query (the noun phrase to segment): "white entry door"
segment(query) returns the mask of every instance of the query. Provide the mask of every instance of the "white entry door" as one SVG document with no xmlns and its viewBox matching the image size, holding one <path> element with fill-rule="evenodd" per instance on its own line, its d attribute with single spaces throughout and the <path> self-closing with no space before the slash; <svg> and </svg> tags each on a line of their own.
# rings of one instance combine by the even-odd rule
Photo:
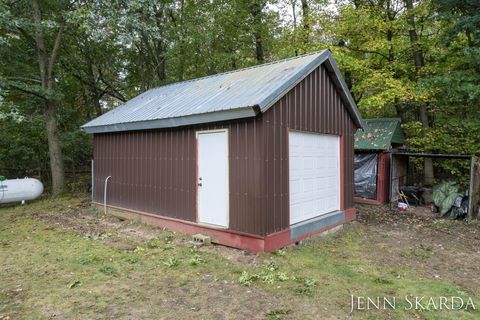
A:
<svg viewBox="0 0 480 320">
<path fill-rule="evenodd" d="M 289 164 L 290 208 L 290 225 L 306 220 L 340 209 L 340 149 L 338 136 L 293 131 L 289 133 Z"/>
<path fill-rule="evenodd" d="M 206 131 L 197 133 L 198 167 L 197 188 L 198 222 L 228 228 L 229 203 L 228 199 L 229 195 L 228 186 L 229 186 L 228 167 L 228 130 L 220 130 L 218 131 Z"/>
</svg>

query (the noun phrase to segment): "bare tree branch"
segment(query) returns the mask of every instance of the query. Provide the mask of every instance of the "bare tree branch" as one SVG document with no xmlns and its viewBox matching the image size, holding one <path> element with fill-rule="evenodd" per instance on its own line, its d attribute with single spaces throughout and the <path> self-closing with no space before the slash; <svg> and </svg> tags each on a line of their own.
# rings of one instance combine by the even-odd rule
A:
<svg viewBox="0 0 480 320">
<path fill-rule="evenodd" d="M 47 83 L 46 66 L 47 65 L 46 50 L 44 40 L 44 35 L 42 27 L 41 18 L 41 13 L 39 5 L 38 0 L 32 0 L 32 9 L 33 18 L 35 26 L 35 40 L 38 57 L 39 67 L 41 80 L 44 87 L 47 87 Z"/>
<path fill-rule="evenodd" d="M 354 48 L 349 46 L 345 47 L 348 48 L 350 50 L 359 52 L 364 53 L 376 54 L 381 56 L 388 60 L 389 58 L 388 56 L 380 52 L 376 51 L 366 50 L 358 48 Z"/>
<path fill-rule="evenodd" d="M 55 62 L 56 58 L 57 58 L 60 46 L 61 41 L 63 36 L 64 24 L 63 17 L 61 20 L 59 29 L 55 39 L 54 45 L 51 54 L 49 61 L 47 72 L 48 76 L 53 74 L 53 69 Z"/>
<path fill-rule="evenodd" d="M 22 77 L 6 77 L 7 80 L 11 80 L 26 81 L 35 82 L 41 84 L 41 80 L 37 79 Z"/>
<path fill-rule="evenodd" d="M 46 101 L 48 99 L 37 92 L 26 89 L 13 84 L 9 84 L 9 86 L 21 92 L 33 95 Z"/>
</svg>

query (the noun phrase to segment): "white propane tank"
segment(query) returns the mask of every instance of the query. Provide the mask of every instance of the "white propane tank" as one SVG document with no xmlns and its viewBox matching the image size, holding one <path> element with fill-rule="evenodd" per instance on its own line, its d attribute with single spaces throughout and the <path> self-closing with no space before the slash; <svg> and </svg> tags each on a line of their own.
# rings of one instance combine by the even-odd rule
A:
<svg viewBox="0 0 480 320">
<path fill-rule="evenodd" d="M 38 198 L 42 194 L 44 189 L 43 184 L 39 180 L 32 178 L 25 178 L 23 179 L 13 179 L 0 181 L 0 203 L 23 202 L 27 200 L 32 200 Z"/>
</svg>

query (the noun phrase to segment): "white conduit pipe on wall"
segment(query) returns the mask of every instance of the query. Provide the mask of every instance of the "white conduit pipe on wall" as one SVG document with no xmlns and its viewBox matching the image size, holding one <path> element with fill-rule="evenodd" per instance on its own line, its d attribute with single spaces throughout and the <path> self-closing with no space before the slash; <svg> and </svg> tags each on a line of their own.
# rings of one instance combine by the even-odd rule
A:
<svg viewBox="0 0 480 320">
<path fill-rule="evenodd" d="M 106 205 L 107 197 L 107 191 L 108 181 L 111 177 L 112 176 L 108 176 L 105 180 L 104 189 L 104 213 L 106 216 L 107 212 L 107 203 Z"/>
</svg>

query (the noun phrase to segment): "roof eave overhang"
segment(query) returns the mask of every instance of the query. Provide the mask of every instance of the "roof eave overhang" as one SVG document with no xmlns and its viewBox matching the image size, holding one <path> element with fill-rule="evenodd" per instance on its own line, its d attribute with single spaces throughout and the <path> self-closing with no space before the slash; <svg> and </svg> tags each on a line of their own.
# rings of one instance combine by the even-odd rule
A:
<svg viewBox="0 0 480 320">
<path fill-rule="evenodd" d="M 176 127 L 223 121 L 244 118 L 255 117 L 260 111 L 259 106 L 249 106 L 249 107 L 225 110 L 213 112 L 198 114 L 184 116 L 171 118 L 132 122 L 119 123 L 106 125 L 100 125 L 96 126 L 87 124 L 81 127 L 82 130 L 90 134 L 115 132 L 124 131 L 144 130 L 166 128 Z"/>
</svg>

